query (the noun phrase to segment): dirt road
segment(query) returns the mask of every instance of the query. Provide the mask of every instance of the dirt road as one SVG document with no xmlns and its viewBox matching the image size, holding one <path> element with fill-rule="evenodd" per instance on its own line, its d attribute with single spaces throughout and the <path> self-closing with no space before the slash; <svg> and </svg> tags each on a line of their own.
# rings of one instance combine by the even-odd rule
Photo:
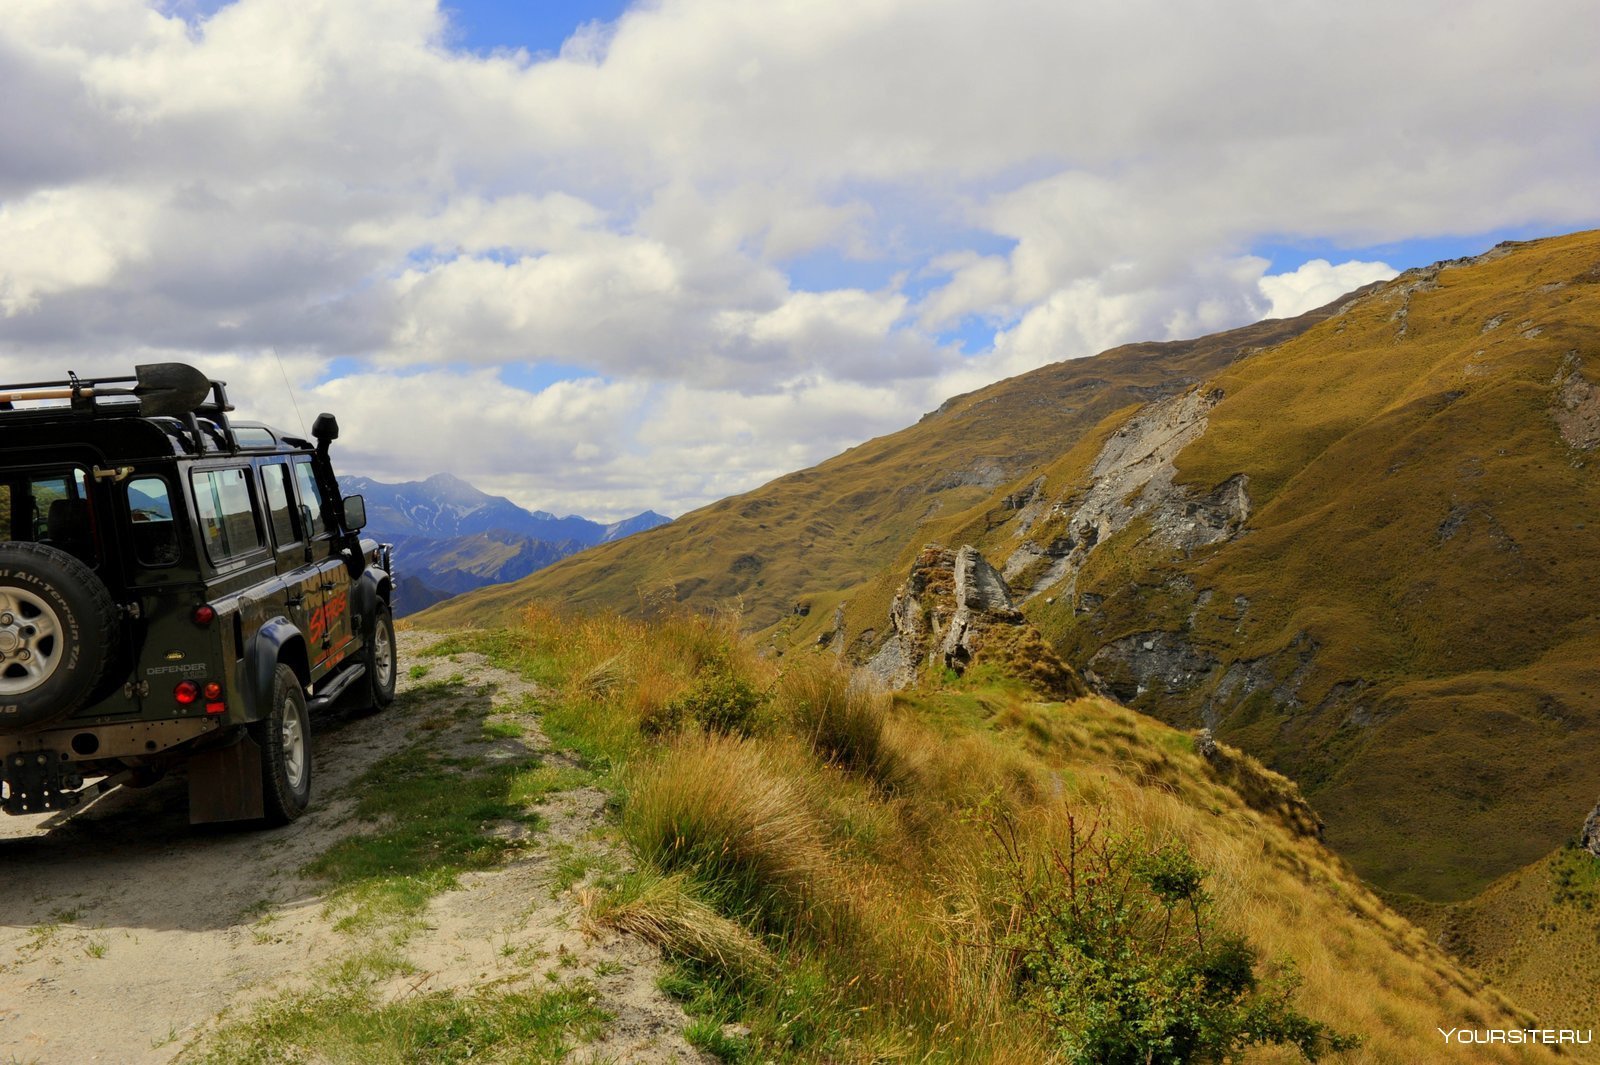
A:
<svg viewBox="0 0 1600 1065">
<path fill-rule="evenodd" d="M 372 717 L 321 720 L 314 735 L 315 803 L 305 818 L 273 831 L 197 830 L 187 824 L 184 785 L 175 779 L 141 791 L 116 790 L 63 823 L 46 828 L 47 818 L 0 818 L 0 1062 L 74 1065 L 84 1062 L 158 1063 L 199 1054 L 223 1015 L 233 1021 L 364 947 L 361 932 L 338 927 L 325 883 L 302 875 L 303 866 L 341 840 L 374 827 L 354 816 L 353 783 L 380 759 L 419 743 L 484 742 L 481 715 L 462 714 L 463 706 L 492 701 L 494 719 L 511 722 L 492 743 L 491 757 L 539 755 L 558 759 L 525 702 L 532 686 L 467 653 L 428 660 L 426 679 L 406 675 L 416 651 L 439 637 L 407 632 L 402 635 L 401 697 L 390 710 Z M 550 980 L 548 958 L 591 982 L 602 1009 L 612 1016 L 600 1041 L 573 1051 L 576 1061 L 701 1061 L 680 1035 L 687 1019 L 657 988 L 655 952 L 634 940 L 585 937 L 573 891 L 552 891 L 556 856 L 581 849 L 616 868 L 626 860 L 603 834 L 603 794 L 581 786 L 546 798 L 538 837 L 500 868 L 464 875 L 457 888 L 435 897 L 402 946 L 408 971 L 375 990 L 382 1001 L 437 990 L 463 991 L 490 982 L 502 987 Z"/>
</svg>

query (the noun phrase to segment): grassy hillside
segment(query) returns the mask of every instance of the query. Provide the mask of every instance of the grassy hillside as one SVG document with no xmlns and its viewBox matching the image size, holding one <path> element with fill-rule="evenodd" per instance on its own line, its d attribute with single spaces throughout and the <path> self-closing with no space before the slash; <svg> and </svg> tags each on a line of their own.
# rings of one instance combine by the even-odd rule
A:
<svg viewBox="0 0 1600 1065">
<path fill-rule="evenodd" d="M 1195 498 L 1243 474 L 1251 509 L 1241 534 L 1212 546 L 1179 552 L 1161 532 L 1135 522 L 1096 548 L 1071 588 L 1034 601 L 1029 612 L 1077 664 L 1092 667 L 1134 704 L 1180 724 L 1206 722 L 1298 780 L 1329 821 L 1329 840 L 1380 885 L 1436 898 L 1461 898 L 1545 853 L 1571 835 L 1600 792 L 1600 765 L 1590 755 L 1600 737 L 1600 525 L 1594 437 L 1571 431 L 1573 398 L 1600 364 L 1600 235 L 1588 233 L 1499 250 L 1475 263 L 1405 275 L 1318 328 L 1221 370 L 1204 387 L 1220 394 L 1203 433 L 1176 456 L 1177 483 Z M 1088 458 L 1080 453 L 1060 495 L 1069 500 L 1086 487 Z M 982 537 L 991 551 L 1006 551 L 1006 529 Z"/>
<path fill-rule="evenodd" d="M 1593 990 L 1600 985 L 1600 862 L 1575 846 L 1567 845 L 1501 879 L 1474 898 L 1457 904 L 1426 904 L 1413 899 L 1398 899 L 1395 904 L 1451 951 L 1521 1003 L 1535 1007 L 1540 1014 L 1581 1029 L 1600 1028 L 1600 1007 Z"/>
<path fill-rule="evenodd" d="M 1307 1041 L 1361 1040 L 1329 1060 L 1368 1062 L 1544 1060 L 1542 1050 L 1445 1045 L 1436 1027 L 1520 1027 L 1546 1020 L 1522 1013 L 1381 902 L 1315 835 L 1315 823 L 1293 785 L 1232 749 L 1201 757 L 1191 736 L 1097 697 L 1042 703 L 1004 675 L 975 671 L 958 685 L 889 696 L 850 690 L 847 675 L 812 657 L 758 658 L 728 625 L 698 616 L 643 623 L 605 615 L 576 619 L 533 607 L 515 628 L 460 637 L 441 650 L 480 649 L 539 683 L 544 726 L 616 792 L 617 827 L 642 859 L 638 873 L 597 875 L 588 896 L 592 921 L 652 937 L 678 965 L 669 985 L 696 1019 L 690 1037 L 722 1061 L 1040 1062 L 1078 1060 L 1108 986 L 1078 981 L 1084 956 L 1039 968 L 1036 918 L 1074 881 L 1088 906 L 1097 841 L 1123 840 L 1121 883 L 1183 893 L 1185 870 L 1201 869 L 1207 958 L 1250 957 L 1275 1006 L 1299 1011 Z M 1165 931 L 1147 896 L 1132 935 L 1152 953 L 1194 942 L 1186 908 Z M 1293 1045 L 1245 1047 L 1248 1061 L 1299 1061 Z M 1236 936 L 1250 945 L 1246 955 L 1226 954 Z M 1205 1015 L 1225 1016 L 1222 998 Z"/>
<path fill-rule="evenodd" d="M 1326 317 L 1326 309 L 1288 320 L 1275 320 L 1191 341 L 1127 345 L 1090 358 L 1058 363 L 957 398 L 903 431 L 867 442 L 814 468 L 787 475 L 751 492 L 714 503 L 661 528 L 583 552 L 521 581 L 477 591 L 434 608 L 417 621 L 426 628 L 505 623 L 531 600 L 639 614 L 677 602 L 704 608 L 737 601 L 753 629 L 773 626 L 799 607 L 820 623 L 851 590 L 892 562 L 925 522 L 985 500 L 995 488 L 1050 460 L 1112 412 L 1190 387 L 1247 352 L 1297 334 Z"/>
<path fill-rule="evenodd" d="M 1600 473 L 1600 234 L 1592 232 L 1498 248 L 1479 258 L 1412 272 L 1319 314 L 1180 344 L 1138 345 L 1050 367 L 954 400 L 913 427 L 624 543 L 583 554 L 523 582 L 444 604 L 430 617 L 441 623 L 494 622 L 533 600 L 644 613 L 669 605 L 743 604 L 746 622 L 780 652 L 824 645 L 859 664 L 884 640 L 892 596 L 924 543 L 976 544 L 1027 599 L 1024 610 L 1068 662 L 1124 702 L 1187 729 L 1203 724 L 1295 779 L 1327 822 L 1327 841 L 1381 888 L 1442 902 L 1465 899 L 1560 847 L 1600 795 L 1600 661 Z"/>
</svg>

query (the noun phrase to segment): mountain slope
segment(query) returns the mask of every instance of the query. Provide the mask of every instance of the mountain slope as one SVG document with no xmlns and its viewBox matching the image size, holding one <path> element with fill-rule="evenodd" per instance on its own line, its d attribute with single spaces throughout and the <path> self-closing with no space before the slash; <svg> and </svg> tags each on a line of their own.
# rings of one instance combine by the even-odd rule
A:
<svg viewBox="0 0 1600 1065">
<path fill-rule="evenodd" d="M 847 592 L 892 562 L 925 522 L 985 500 L 995 488 L 1050 458 L 1112 413 L 1188 388 L 1251 350 L 1294 336 L 1327 317 L 1331 307 L 1286 320 L 1273 320 L 1192 341 L 1132 344 L 1089 358 L 1054 364 L 949 401 L 912 427 L 851 449 L 827 462 L 685 515 L 670 526 L 598 548 L 512 585 L 485 590 L 428 614 L 428 624 L 445 627 L 510 619 L 530 598 L 560 601 L 574 607 L 640 612 L 677 601 L 702 606 L 737 602 L 753 629 L 773 625 L 797 608 L 818 617 L 826 616 Z"/>
<path fill-rule="evenodd" d="M 965 513 L 928 524 L 926 539 L 977 545 L 1026 599 L 1025 611 L 1069 662 L 1116 697 L 1176 724 L 1207 725 L 1297 779 L 1328 822 L 1328 840 L 1382 887 L 1437 899 L 1462 899 L 1570 838 L 1600 791 L 1600 766 L 1589 755 L 1600 736 L 1600 551 L 1596 551 L 1595 394 L 1584 363 L 1600 364 L 1600 235 L 1588 233 L 1498 249 L 1478 259 L 1414 271 L 1349 304 L 1343 313 L 1301 336 L 1234 363 L 1191 392 L 1109 420 L 1073 451 Z M 907 544 L 896 564 L 859 592 L 840 621 L 860 662 L 880 643 L 886 604 L 918 548 Z"/>
<path fill-rule="evenodd" d="M 917 425 L 636 538 L 437 609 L 441 622 L 508 614 L 532 598 L 636 612 L 676 600 L 703 607 L 742 598 L 746 620 L 781 649 L 824 642 L 864 664 L 888 636 L 891 599 L 925 542 L 977 546 L 1011 583 L 1031 620 L 1100 689 L 1183 727 L 1205 724 L 1297 779 L 1328 822 L 1328 840 L 1383 888 L 1443 900 L 1462 898 L 1546 854 L 1574 832 L 1600 791 L 1600 669 L 1592 650 L 1600 644 L 1600 484 L 1593 461 L 1600 434 L 1600 234 L 1590 232 L 1497 249 L 1479 258 L 1411 272 L 1313 315 L 1179 344 L 1134 346 L 1036 371 L 953 401 Z"/>
</svg>

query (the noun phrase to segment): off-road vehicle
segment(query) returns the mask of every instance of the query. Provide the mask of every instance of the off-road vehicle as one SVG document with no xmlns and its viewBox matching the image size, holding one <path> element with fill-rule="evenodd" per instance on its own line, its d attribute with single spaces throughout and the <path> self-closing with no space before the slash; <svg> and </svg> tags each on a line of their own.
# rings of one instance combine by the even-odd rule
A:
<svg viewBox="0 0 1600 1065">
<path fill-rule="evenodd" d="M 391 547 L 360 538 L 366 512 L 362 497 L 341 498 L 328 450 L 339 430 L 332 415 L 319 415 L 308 440 L 257 423 L 232 420 L 225 384 L 181 363 L 137 367 L 135 376 L 0 385 L 0 799 L 7 814 L 66 809 L 117 784 L 143 785 L 180 766 L 187 772 L 191 821 L 291 822 L 305 810 L 311 795 L 310 715 L 337 705 L 380 709 L 394 698 L 397 662 L 391 607 Z"/>
</svg>

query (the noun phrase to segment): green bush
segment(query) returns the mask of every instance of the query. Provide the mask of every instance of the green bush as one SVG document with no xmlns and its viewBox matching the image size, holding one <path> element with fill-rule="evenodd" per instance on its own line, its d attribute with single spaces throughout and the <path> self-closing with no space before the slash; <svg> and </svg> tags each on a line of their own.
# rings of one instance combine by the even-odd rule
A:
<svg viewBox="0 0 1600 1065">
<path fill-rule="evenodd" d="M 1085 831 L 1071 818 L 1067 841 L 1040 860 L 1025 854 L 1011 825 L 996 825 L 1015 885 L 1013 929 L 1005 940 L 1014 953 L 1020 998 L 1046 1024 L 1065 1060 L 1082 1065 L 1165 1065 L 1232 1060 L 1248 1046 L 1293 1045 L 1310 1061 L 1358 1043 L 1301 1013 L 1291 1002 L 1299 983 L 1287 966 L 1272 980 L 1259 977 L 1257 951 L 1243 938 L 1218 929 L 1203 882 L 1208 873 L 1183 846 L 1174 843 L 1152 849 L 1139 837 L 1113 834 L 1098 823 Z"/>
<path fill-rule="evenodd" d="M 770 694 L 758 688 L 726 666 L 716 665 L 698 678 L 692 687 L 642 720 L 641 729 L 650 735 L 666 735 L 693 725 L 713 733 L 748 736 L 756 732 L 761 712 L 770 700 Z"/>
</svg>

